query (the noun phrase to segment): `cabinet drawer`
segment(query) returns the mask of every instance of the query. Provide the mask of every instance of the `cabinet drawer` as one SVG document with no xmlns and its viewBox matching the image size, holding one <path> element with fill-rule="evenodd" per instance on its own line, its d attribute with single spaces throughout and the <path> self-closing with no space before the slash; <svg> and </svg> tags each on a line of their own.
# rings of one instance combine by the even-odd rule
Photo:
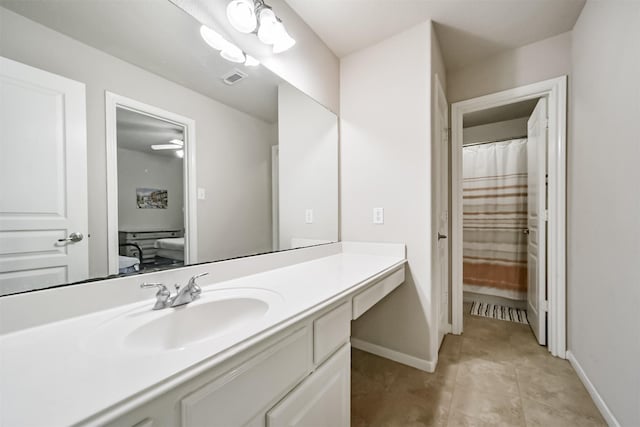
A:
<svg viewBox="0 0 640 427">
<path fill-rule="evenodd" d="M 405 281 L 405 269 L 404 266 L 357 295 L 353 299 L 353 319 L 355 320 L 368 310 L 397 287 Z"/>
<path fill-rule="evenodd" d="M 350 344 L 345 344 L 334 355 L 272 409 L 267 414 L 267 427 L 306 427 L 315 426 L 348 427 L 350 423 Z"/>
<path fill-rule="evenodd" d="M 264 415 L 273 401 L 292 388 L 310 372 L 311 359 L 310 348 L 310 329 L 307 327 L 294 333 L 255 357 L 187 396 L 181 400 L 182 420 L 182 427 L 219 426 L 243 426 L 261 416 L 264 424 Z"/>
<path fill-rule="evenodd" d="M 314 336 L 314 364 L 319 364 L 342 345 L 349 341 L 350 333 L 351 311 L 351 305 L 348 301 L 317 319 L 313 322 Z"/>
</svg>

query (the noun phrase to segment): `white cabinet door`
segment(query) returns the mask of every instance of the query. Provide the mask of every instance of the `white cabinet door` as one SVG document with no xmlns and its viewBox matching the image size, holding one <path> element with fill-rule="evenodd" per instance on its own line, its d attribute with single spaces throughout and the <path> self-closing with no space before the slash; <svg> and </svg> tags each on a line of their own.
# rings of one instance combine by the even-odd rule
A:
<svg viewBox="0 0 640 427">
<path fill-rule="evenodd" d="M 348 427 L 350 423 L 350 344 L 346 344 L 338 351 L 300 385 L 267 414 L 267 427 Z"/>
<path fill-rule="evenodd" d="M 282 396 L 309 373 L 311 365 L 311 330 L 307 327 L 294 333 L 256 356 L 182 399 L 181 403 L 182 427 L 232 427 L 264 425 L 266 411 Z"/>
<path fill-rule="evenodd" d="M 87 204 L 87 180 L 85 91 L 84 84 L 1 57 L 0 59 L 0 295 L 88 279 Z"/>
</svg>

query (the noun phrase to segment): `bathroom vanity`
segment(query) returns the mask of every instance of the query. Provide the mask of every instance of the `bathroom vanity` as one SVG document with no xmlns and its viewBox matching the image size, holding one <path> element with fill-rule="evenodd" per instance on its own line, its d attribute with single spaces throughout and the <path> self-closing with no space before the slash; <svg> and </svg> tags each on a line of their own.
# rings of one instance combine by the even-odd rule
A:
<svg viewBox="0 0 640 427">
<path fill-rule="evenodd" d="M 196 266 L 163 272 L 6 297 L 0 300 L 3 324 L 0 346 L 2 362 L 0 366 L 1 426 L 26 425 L 200 426 L 207 425 L 231 426 L 350 425 L 350 323 L 404 282 L 405 247 L 401 244 L 341 243 Z M 201 297 L 182 307 L 153 310 L 154 300 L 147 289 L 138 288 L 142 281 L 186 283 L 189 277 L 205 272 L 209 275 L 200 279 Z M 98 298 L 108 282 L 110 291 L 119 291 L 121 300 L 104 301 L 103 309 L 82 313 L 76 308 L 89 293 Z M 40 314 L 37 325 L 18 319 L 21 307 L 53 307 L 48 314 Z M 66 301 L 69 309 L 60 311 L 60 304 Z"/>
</svg>

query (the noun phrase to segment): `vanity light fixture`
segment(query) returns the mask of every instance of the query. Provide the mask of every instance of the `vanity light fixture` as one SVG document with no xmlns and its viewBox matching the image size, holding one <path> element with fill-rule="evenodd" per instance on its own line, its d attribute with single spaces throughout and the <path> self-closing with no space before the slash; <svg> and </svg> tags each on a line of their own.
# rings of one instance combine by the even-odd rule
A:
<svg viewBox="0 0 640 427">
<path fill-rule="evenodd" d="M 246 59 L 244 65 L 246 66 L 250 66 L 254 67 L 259 65 L 260 63 L 260 61 L 253 57 L 249 55 L 246 55 Z"/>
<path fill-rule="evenodd" d="M 227 12 L 227 17 L 232 26 L 238 31 L 246 34 L 254 32 L 257 26 L 257 19 L 255 10 L 254 0 L 233 0 L 227 5 L 226 14 Z"/>
<path fill-rule="evenodd" d="M 296 42 L 287 32 L 282 22 L 275 14 L 272 8 L 264 3 L 264 0 L 232 0 L 227 6 L 227 17 L 231 25 L 238 31 L 246 34 L 255 32 L 262 43 L 273 46 L 273 53 L 279 53 L 283 52 L 294 46 Z"/>
<path fill-rule="evenodd" d="M 184 144 L 183 140 L 173 139 L 167 144 L 157 144 L 151 145 L 151 149 L 156 151 L 161 150 L 182 150 Z"/>
<path fill-rule="evenodd" d="M 184 150 L 180 149 L 181 150 L 176 151 L 176 154 L 178 158 L 183 158 L 184 156 Z"/>
<path fill-rule="evenodd" d="M 220 51 L 220 56 L 231 62 L 238 63 L 244 63 L 245 66 L 256 66 L 261 63 L 255 58 L 244 53 L 238 46 L 227 40 L 221 35 L 205 25 L 201 25 L 200 32 L 201 36 L 208 45 L 216 50 Z"/>
<path fill-rule="evenodd" d="M 231 62 L 238 63 L 243 63 L 246 61 L 246 57 L 243 51 L 240 48 L 230 43 L 222 50 L 221 49 L 220 55 L 225 59 Z"/>
<path fill-rule="evenodd" d="M 259 15 L 259 19 L 260 25 L 257 32 L 257 36 L 262 43 L 272 45 L 276 42 L 278 35 L 279 28 L 278 27 L 278 19 L 273 11 L 270 7 L 265 6 L 260 8 Z"/>
</svg>

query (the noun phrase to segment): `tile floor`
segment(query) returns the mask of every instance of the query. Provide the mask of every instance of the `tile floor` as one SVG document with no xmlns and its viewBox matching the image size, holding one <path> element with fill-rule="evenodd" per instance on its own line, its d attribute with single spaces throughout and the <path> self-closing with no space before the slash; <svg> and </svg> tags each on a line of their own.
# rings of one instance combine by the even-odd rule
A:
<svg viewBox="0 0 640 427">
<path fill-rule="evenodd" d="M 528 326 L 511 322 L 482 318 L 465 314 L 464 321 L 465 333 L 461 336 L 447 335 L 440 351 L 437 371 L 431 374 L 358 350 L 352 349 L 352 394 L 351 427 L 370 426 L 509 426 L 582 427 L 606 425 L 586 390 L 567 361 L 552 357 L 545 348 L 538 345 Z"/>
</svg>

